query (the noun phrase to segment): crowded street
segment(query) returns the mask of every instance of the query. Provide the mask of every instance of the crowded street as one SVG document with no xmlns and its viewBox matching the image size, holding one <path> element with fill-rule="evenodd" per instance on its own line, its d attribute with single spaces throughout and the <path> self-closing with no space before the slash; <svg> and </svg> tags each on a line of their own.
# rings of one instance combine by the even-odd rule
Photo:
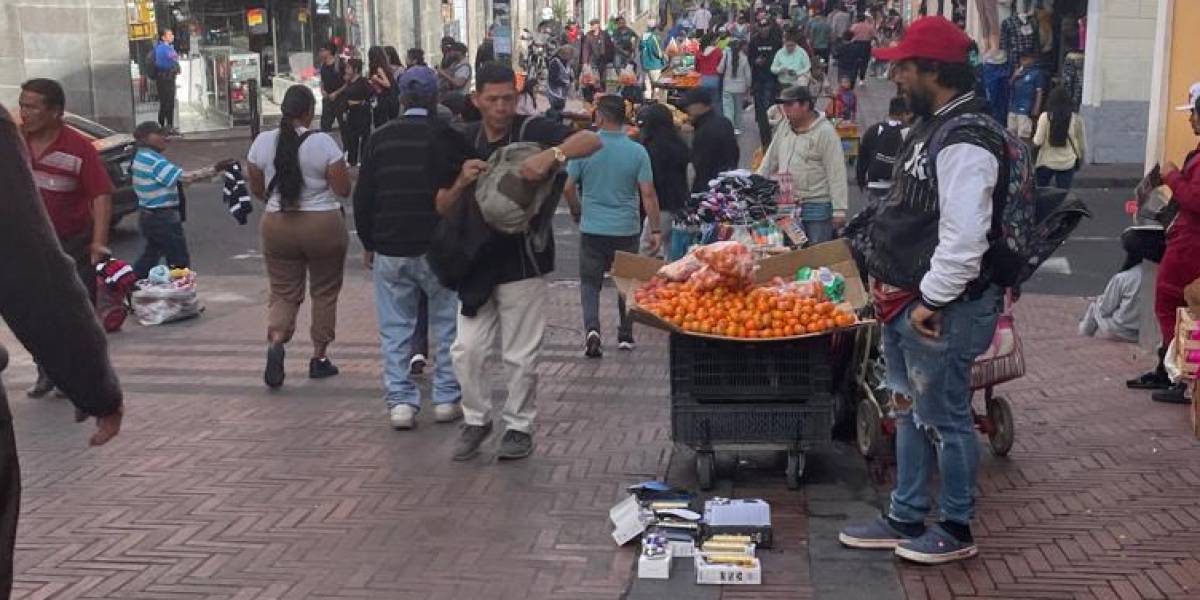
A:
<svg viewBox="0 0 1200 600">
<path fill-rule="evenodd" d="M 0 156 L 0 252 L 11 258 L 0 274 L 0 599 L 766 600 L 1200 600 L 1200 77 L 1185 27 L 1200 24 L 1200 5 L 1186 0 L 579 0 L 568 2 L 376 0 L 130 0 L 124 8 L 94 6 L 82 30 L 68 9 L 27 0 L 0 0 L 22 52 L 15 80 L 0 79 Z M 30 57 L 66 39 L 93 48 L 83 67 Z"/>
</svg>

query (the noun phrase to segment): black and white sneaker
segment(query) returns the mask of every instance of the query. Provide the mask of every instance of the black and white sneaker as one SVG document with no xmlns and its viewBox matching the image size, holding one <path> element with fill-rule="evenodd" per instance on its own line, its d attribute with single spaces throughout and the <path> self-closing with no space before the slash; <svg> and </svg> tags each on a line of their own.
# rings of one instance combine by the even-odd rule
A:
<svg viewBox="0 0 1200 600">
<path fill-rule="evenodd" d="M 631 351 L 635 349 L 635 343 L 631 336 L 630 338 L 623 338 L 619 339 L 618 344 L 618 350 L 625 351 Z"/>
<path fill-rule="evenodd" d="M 426 356 L 422 354 L 414 354 L 410 359 L 409 369 L 410 367 L 410 376 L 418 376 L 422 375 L 427 364 Z"/>
<path fill-rule="evenodd" d="M 585 356 L 592 358 L 599 358 L 603 356 L 601 334 L 597 331 L 591 330 L 586 334 L 585 343 Z"/>
</svg>

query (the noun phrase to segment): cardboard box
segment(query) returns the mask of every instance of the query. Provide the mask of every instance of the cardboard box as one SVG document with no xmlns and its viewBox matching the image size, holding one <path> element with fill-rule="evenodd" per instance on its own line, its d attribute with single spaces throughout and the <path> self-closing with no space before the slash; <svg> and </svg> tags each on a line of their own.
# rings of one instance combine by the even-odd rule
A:
<svg viewBox="0 0 1200 600">
<path fill-rule="evenodd" d="M 1177 311 L 1175 335 L 1172 347 L 1175 353 L 1175 363 L 1181 371 L 1184 378 L 1194 381 L 1198 379 L 1197 375 L 1200 370 L 1200 362 L 1196 361 L 1197 355 L 1200 355 L 1200 310 L 1186 307 L 1179 307 Z"/>
<path fill-rule="evenodd" d="M 615 528 L 612 534 L 613 539 L 619 546 L 624 545 L 644 532 L 647 526 L 641 515 L 642 510 L 635 495 L 631 494 L 622 501 L 610 509 L 610 520 Z"/>
<path fill-rule="evenodd" d="M 840 239 L 801 250 L 757 260 L 758 269 L 755 274 L 755 284 L 764 284 L 777 276 L 791 281 L 800 267 L 815 268 L 825 266 L 842 275 L 845 280 L 845 299 L 857 310 L 864 307 L 869 299 L 847 241 Z M 651 257 L 617 252 L 611 271 L 613 279 L 621 293 L 625 296 L 628 309 L 634 320 L 661 330 L 699 337 L 748 342 L 768 342 L 826 335 L 839 331 L 847 331 L 875 322 L 872 320 L 863 320 L 850 327 L 818 333 L 767 339 L 746 339 L 717 335 L 688 332 L 637 305 L 634 293 L 636 289 L 653 277 L 666 262 Z"/>
<path fill-rule="evenodd" d="M 672 551 L 672 547 L 668 546 L 667 550 L 665 555 L 660 557 L 648 557 L 644 554 L 639 554 L 638 567 L 638 577 L 644 579 L 670 579 L 670 569 L 673 557 Z"/>
<path fill-rule="evenodd" d="M 757 558 L 752 558 L 753 567 L 746 567 L 733 565 L 713 564 L 706 562 L 701 554 L 697 554 L 694 559 L 697 578 L 697 584 L 714 585 L 761 585 L 761 561 Z"/>
<path fill-rule="evenodd" d="M 690 540 L 685 541 L 679 540 L 669 540 L 668 544 L 673 557 L 678 558 L 691 558 L 695 555 L 696 549 L 695 542 Z"/>
</svg>

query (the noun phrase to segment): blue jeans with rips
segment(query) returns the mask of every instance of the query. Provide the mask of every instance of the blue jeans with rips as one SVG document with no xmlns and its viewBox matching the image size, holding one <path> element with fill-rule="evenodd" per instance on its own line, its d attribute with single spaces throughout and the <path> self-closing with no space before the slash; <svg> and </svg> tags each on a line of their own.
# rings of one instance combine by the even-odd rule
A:
<svg viewBox="0 0 1200 600">
<path fill-rule="evenodd" d="M 931 507 L 928 487 L 934 466 L 941 472 L 941 490 L 938 502 L 941 520 L 968 525 L 974 513 L 974 499 L 979 449 L 971 406 L 970 369 L 974 359 L 988 348 L 992 340 L 1002 303 L 1002 295 L 999 287 L 991 286 L 978 299 L 957 301 L 941 309 L 941 335 L 937 338 L 928 338 L 916 331 L 909 321 L 915 302 L 883 327 L 883 341 L 887 386 L 893 393 L 912 400 L 911 406 L 896 406 L 896 442 L 897 480 L 888 511 L 892 519 L 908 523 L 923 523 Z"/>
<path fill-rule="evenodd" d="M 424 256 L 402 257 L 376 255 L 372 270 L 384 365 L 385 400 L 389 409 L 402 404 L 408 404 L 420 410 L 420 390 L 409 378 L 409 361 L 411 345 L 417 324 L 420 291 L 424 291 L 428 298 L 428 318 L 436 353 L 432 392 L 434 405 L 461 401 L 461 389 L 453 368 L 450 352 L 450 348 L 456 337 L 458 302 L 456 294 L 440 284 L 428 265 Z"/>
</svg>

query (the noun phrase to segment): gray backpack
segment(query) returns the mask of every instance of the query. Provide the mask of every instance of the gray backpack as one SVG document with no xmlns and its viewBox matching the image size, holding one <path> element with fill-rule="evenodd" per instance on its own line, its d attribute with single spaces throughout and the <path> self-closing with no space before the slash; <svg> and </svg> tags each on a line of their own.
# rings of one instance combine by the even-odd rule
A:
<svg viewBox="0 0 1200 600">
<path fill-rule="evenodd" d="M 543 151 L 539 144 L 527 142 L 516 142 L 507 145 L 494 152 L 489 159 L 489 170 L 478 179 L 475 196 L 484 221 L 500 233 L 511 234 L 527 233 L 531 222 L 551 193 L 554 181 L 553 176 L 541 182 L 531 183 L 521 177 L 519 171 L 524 160 Z"/>
</svg>

